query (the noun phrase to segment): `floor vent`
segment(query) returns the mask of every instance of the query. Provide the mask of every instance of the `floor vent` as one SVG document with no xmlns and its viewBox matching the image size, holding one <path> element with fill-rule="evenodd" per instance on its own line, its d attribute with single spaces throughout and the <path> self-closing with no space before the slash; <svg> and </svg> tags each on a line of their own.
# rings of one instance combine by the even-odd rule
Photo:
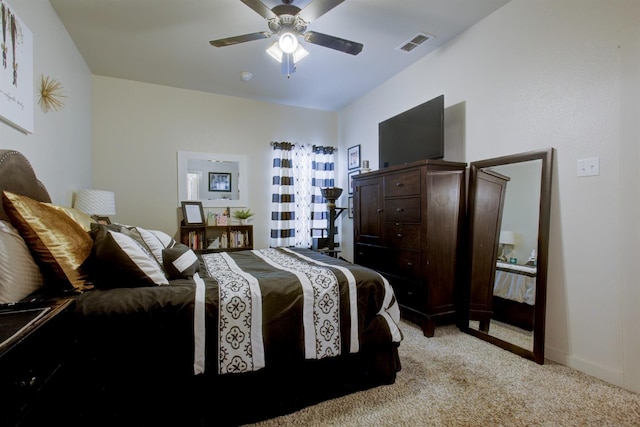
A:
<svg viewBox="0 0 640 427">
<path fill-rule="evenodd" d="M 418 33 L 410 39 L 400 45 L 396 49 L 409 53 L 416 48 L 429 40 L 435 37 L 435 36 L 425 33 Z"/>
</svg>

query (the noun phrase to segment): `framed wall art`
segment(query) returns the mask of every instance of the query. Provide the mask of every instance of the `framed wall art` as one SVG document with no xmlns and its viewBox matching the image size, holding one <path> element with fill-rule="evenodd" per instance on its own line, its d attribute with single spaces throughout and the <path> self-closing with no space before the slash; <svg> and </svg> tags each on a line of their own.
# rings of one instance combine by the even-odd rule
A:
<svg viewBox="0 0 640 427">
<path fill-rule="evenodd" d="M 353 197 L 349 196 L 351 197 L 348 197 L 348 217 L 350 218 L 354 218 L 354 204 Z"/>
<path fill-rule="evenodd" d="M 204 213 L 202 203 L 198 201 L 182 201 L 181 203 L 183 214 L 184 221 L 184 225 L 205 225 Z"/>
<path fill-rule="evenodd" d="M 230 192 L 232 188 L 232 177 L 231 173 L 208 172 L 209 191 L 214 192 Z"/>
<path fill-rule="evenodd" d="M 25 133 L 34 133 L 34 90 L 33 67 L 33 37 L 30 30 L 9 5 L 6 0 L 0 0 L 0 9 L 2 13 L 2 40 L 0 40 L 2 46 L 0 50 L 2 59 L 0 63 L 0 119 Z"/>
<path fill-rule="evenodd" d="M 360 145 L 356 145 L 349 148 L 347 153 L 348 159 L 348 168 L 349 170 L 359 168 L 360 164 Z"/>
</svg>

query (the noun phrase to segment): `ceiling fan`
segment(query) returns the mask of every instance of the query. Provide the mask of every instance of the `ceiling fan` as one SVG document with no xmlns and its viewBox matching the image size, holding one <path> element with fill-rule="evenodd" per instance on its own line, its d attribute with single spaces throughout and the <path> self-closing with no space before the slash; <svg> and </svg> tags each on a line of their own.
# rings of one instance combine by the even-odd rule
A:
<svg viewBox="0 0 640 427">
<path fill-rule="evenodd" d="M 295 71 L 295 64 L 308 53 L 298 42 L 297 36 L 301 35 L 306 42 L 318 45 L 353 55 L 359 54 L 364 46 L 360 43 L 313 31 L 306 31 L 308 24 L 326 13 L 345 0 L 313 0 L 302 9 L 294 5 L 294 0 L 281 0 L 282 4 L 276 6 L 271 9 L 259 0 L 240 0 L 245 4 L 267 20 L 270 31 L 263 31 L 210 41 L 210 44 L 216 47 L 223 47 L 251 41 L 269 38 L 274 35 L 278 35 L 279 39 L 266 51 L 282 64 L 282 71 L 288 75 Z"/>
</svg>

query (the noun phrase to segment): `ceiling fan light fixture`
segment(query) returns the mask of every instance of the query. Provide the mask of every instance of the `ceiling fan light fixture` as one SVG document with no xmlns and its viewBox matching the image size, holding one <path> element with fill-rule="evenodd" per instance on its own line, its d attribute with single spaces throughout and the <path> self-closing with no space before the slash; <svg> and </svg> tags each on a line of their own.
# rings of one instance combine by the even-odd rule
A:
<svg viewBox="0 0 640 427">
<path fill-rule="evenodd" d="M 267 53 L 277 61 L 282 64 L 283 59 L 283 55 L 287 54 L 281 49 L 279 45 L 279 41 L 275 41 L 266 51 Z M 310 53 L 299 44 L 293 54 L 293 62 L 294 64 L 298 62 L 308 55 Z"/>
<path fill-rule="evenodd" d="M 303 45 L 298 45 L 297 49 L 293 53 L 293 59 L 294 63 L 297 63 L 309 54 L 309 52 L 301 46 Z"/>
<path fill-rule="evenodd" d="M 298 47 L 299 43 L 296 36 L 290 32 L 285 32 L 279 37 L 278 44 L 282 51 L 287 54 L 294 53 Z"/>
<path fill-rule="evenodd" d="M 277 41 L 270 46 L 270 47 L 266 49 L 266 52 L 277 61 L 281 63 L 282 59 L 283 52 L 280 48 Z"/>
</svg>

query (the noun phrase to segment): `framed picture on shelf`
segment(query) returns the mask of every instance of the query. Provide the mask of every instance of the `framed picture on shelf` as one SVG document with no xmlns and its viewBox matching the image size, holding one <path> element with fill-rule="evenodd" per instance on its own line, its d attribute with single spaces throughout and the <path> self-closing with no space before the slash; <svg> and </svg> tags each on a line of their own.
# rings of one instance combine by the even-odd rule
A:
<svg viewBox="0 0 640 427">
<path fill-rule="evenodd" d="M 231 173 L 208 172 L 209 184 L 209 192 L 231 192 L 232 185 L 231 184 Z"/>
<path fill-rule="evenodd" d="M 348 216 L 349 218 L 353 218 L 354 216 L 354 204 L 353 197 L 348 197 Z"/>
<path fill-rule="evenodd" d="M 203 207 L 201 202 L 197 201 L 182 201 L 181 203 L 183 214 L 184 221 L 184 225 L 205 225 L 205 221 Z"/>
<path fill-rule="evenodd" d="M 360 174 L 360 170 L 359 169 L 348 173 L 348 194 L 353 194 L 353 177 L 356 175 Z"/>
<path fill-rule="evenodd" d="M 360 165 L 360 145 L 356 145 L 349 148 L 347 153 L 348 159 L 348 168 L 349 170 L 358 168 Z"/>
</svg>

